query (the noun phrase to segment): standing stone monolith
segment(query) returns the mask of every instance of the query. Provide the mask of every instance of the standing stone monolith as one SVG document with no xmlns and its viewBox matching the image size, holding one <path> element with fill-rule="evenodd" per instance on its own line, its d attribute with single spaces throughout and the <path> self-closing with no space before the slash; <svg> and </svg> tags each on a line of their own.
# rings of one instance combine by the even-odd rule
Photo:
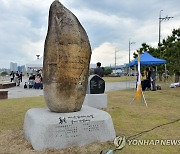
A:
<svg viewBox="0 0 180 154">
<path fill-rule="evenodd" d="M 86 92 L 88 78 L 90 57 L 91 57 L 91 49 L 88 37 L 84 29 L 78 20 L 75 15 L 66 8 L 57 0 L 55 0 L 51 5 L 49 13 L 49 19 L 48 32 L 46 37 L 44 50 L 43 73 L 43 83 L 44 95 L 46 103 L 48 107 L 51 111 L 64 113 L 71 112 L 79 111 L 82 106 Z"/>
</svg>

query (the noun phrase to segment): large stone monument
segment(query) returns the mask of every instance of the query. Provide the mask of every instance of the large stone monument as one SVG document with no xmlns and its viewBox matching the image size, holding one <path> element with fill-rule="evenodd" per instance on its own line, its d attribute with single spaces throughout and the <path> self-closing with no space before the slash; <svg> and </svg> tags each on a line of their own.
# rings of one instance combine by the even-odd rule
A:
<svg viewBox="0 0 180 154">
<path fill-rule="evenodd" d="M 35 108 L 29 109 L 26 113 L 24 123 L 24 133 L 25 137 L 32 145 L 35 150 L 54 149 L 85 145 L 96 142 L 112 141 L 115 137 L 115 132 L 111 117 L 108 113 L 88 106 L 82 105 L 86 94 L 89 64 L 91 54 L 91 50 L 87 35 L 85 31 L 75 16 L 58 1 L 57 0 L 52 3 L 50 8 L 48 33 L 46 38 L 44 51 L 43 74 L 44 97 L 48 108 Z"/>
<path fill-rule="evenodd" d="M 60 2 L 56 0 L 52 4 L 50 8 L 49 15 L 49 24 L 47 36 L 45 42 L 44 54 L 43 71 L 43 80 L 44 96 L 48 107 L 51 111 L 58 112 L 71 112 L 78 111 L 81 109 L 86 92 L 87 81 L 91 52 L 90 44 L 86 33 L 84 29 L 74 14 L 64 7 Z"/>
</svg>

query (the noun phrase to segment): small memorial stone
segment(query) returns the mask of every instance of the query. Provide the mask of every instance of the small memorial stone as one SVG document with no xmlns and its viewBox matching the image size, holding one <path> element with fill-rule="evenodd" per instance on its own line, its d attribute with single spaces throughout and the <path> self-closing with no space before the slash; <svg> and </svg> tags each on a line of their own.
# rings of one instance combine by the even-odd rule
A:
<svg viewBox="0 0 180 154">
<path fill-rule="evenodd" d="M 105 90 L 105 82 L 100 76 L 96 75 L 91 75 L 89 78 L 88 89 L 87 90 L 87 94 L 103 94 Z"/>
</svg>

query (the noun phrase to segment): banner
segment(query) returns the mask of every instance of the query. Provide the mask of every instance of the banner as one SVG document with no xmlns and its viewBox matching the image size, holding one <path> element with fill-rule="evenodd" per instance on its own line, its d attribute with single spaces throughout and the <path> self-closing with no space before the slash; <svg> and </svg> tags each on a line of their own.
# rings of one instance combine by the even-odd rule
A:
<svg viewBox="0 0 180 154">
<path fill-rule="evenodd" d="M 137 78 L 138 76 L 137 85 L 136 98 L 136 100 L 139 100 L 142 92 L 141 91 L 141 78 L 140 65 L 140 55 L 138 52 L 138 72 L 137 76 L 138 74 Z"/>
</svg>

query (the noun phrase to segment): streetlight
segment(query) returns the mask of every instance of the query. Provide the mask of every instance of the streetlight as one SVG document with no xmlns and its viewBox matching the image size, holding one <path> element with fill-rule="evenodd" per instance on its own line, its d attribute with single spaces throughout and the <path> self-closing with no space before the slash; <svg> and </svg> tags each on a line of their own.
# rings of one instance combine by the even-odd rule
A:
<svg viewBox="0 0 180 154">
<path fill-rule="evenodd" d="M 37 57 L 38 60 L 40 56 L 40 55 L 36 55 Z"/>
<path fill-rule="evenodd" d="M 161 12 L 164 10 L 160 10 L 159 17 L 159 41 L 158 46 L 162 45 L 161 44 L 161 22 L 167 20 L 172 19 L 170 18 L 175 18 L 173 17 L 167 16 L 163 18 L 161 16 Z"/>
<path fill-rule="evenodd" d="M 130 48 L 132 44 L 135 44 L 135 42 L 131 42 L 129 39 L 129 64 L 130 62 Z"/>
</svg>

